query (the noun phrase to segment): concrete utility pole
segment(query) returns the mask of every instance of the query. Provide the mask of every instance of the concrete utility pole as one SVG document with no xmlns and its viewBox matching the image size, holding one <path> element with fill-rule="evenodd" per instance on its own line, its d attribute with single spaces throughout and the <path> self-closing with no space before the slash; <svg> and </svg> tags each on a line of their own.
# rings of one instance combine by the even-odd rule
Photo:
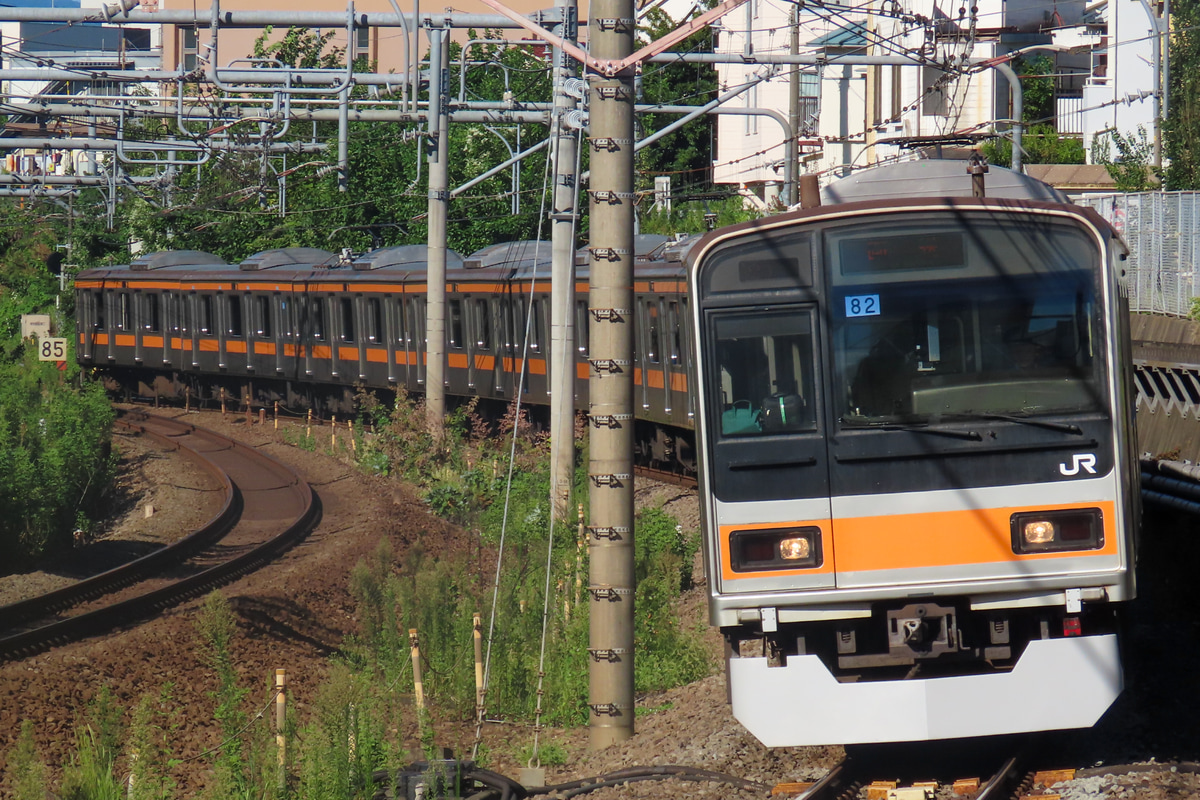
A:
<svg viewBox="0 0 1200 800">
<path fill-rule="evenodd" d="M 550 128 L 553 145 L 551 155 L 554 171 L 553 207 L 551 213 L 552 271 L 550 374 L 551 388 L 551 502 L 552 524 L 566 520 L 569 511 L 574 462 L 575 360 L 574 300 L 576 279 L 574 245 L 577 219 L 576 192 L 577 184 L 576 165 L 577 155 L 576 134 L 565 125 L 565 116 L 576 107 L 575 99 L 565 91 L 566 80 L 575 74 L 574 63 L 560 47 L 554 50 L 554 118 Z M 563 21 L 561 34 L 567 41 L 575 41 L 576 33 L 576 0 L 564 0 L 560 5 Z"/>
<path fill-rule="evenodd" d="M 449 31 L 444 28 L 438 29 L 431 26 L 427 30 L 430 43 L 430 68 L 429 133 L 433 148 L 429 154 L 427 274 L 426 329 L 426 423 L 429 431 L 439 443 L 444 435 L 445 395 L 445 342 L 447 215 L 449 195 L 448 176 L 448 128 L 446 95 L 449 66 Z"/>
<path fill-rule="evenodd" d="M 595 750 L 629 739 L 634 734 L 634 593 L 633 373 L 635 315 L 633 285 L 634 243 L 634 67 L 628 64 L 614 75 L 589 74 L 591 174 L 603 177 L 604 189 L 592 188 L 590 205 L 589 382 L 590 410 L 590 615 L 590 745 Z M 635 20 L 634 0 L 594 0 L 590 8 L 592 57 L 622 61 L 633 53 Z"/>
</svg>

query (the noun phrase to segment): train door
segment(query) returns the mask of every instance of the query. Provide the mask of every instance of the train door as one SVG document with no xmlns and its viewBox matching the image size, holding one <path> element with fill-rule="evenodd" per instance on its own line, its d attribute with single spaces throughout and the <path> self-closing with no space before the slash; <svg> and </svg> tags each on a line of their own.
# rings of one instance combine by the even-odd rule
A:
<svg viewBox="0 0 1200 800">
<path fill-rule="evenodd" d="M 132 301 L 133 297 L 129 291 L 123 291 L 116 294 L 117 310 L 115 320 L 117 332 L 112 338 L 114 346 L 113 352 L 117 361 L 126 364 L 132 363 L 132 358 L 136 356 L 136 332 L 133 317 Z"/>
<path fill-rule="evenodd" d="M 330 341 L 330 376 L 340 382 L 349 377 L 345 374 L 350 367 L 348 360 L 343 358 L 343 347 L 346 351 L 345 355 L 349 355 L 357 341 L 355 336 L 353 310 L 353 298 L 340 295 L 333 295 L 328 298 L 330 317 L 330 328 L 333 334 Z"/>
<path fill-rule="evenodd" d="M 492 373 L 491 379 L 492 383 L 491 392 L 494 396 L 503 396 L 504 390 L 504 368 L 502 354 L 503 340 L 503 296 L 498 294 L 492 294 L 488 299 L 486 311 L 489 317 Z"/>
<path fill-rule="evenodd" d="M 220 361 L 219 322 L 217 318 L 214 300 L 214 295 L 201 292 L 196 295 L 197 316 L 196 320 L 197 336 L 199 347 L 195 357 L 201 370 L 210 372 L 215 371 Z"/>
<path fill-rule="evenodd" d="M 144 363 L 148 317 L 148 306 L 151 296 L 141 290 L 136 290 L 131 296 L 133 317 L 132 324 L 134 339 L 134 362 L 140 365 Z"/>
<path fill-rule="evenodd" d="M 104 310 L 104 293 L 102 289 L 97 291 L 87 291 L 82 294 L 79 325 L 80 345 L 80 354 L 83 359 L 94 363 L 96 346 L 99 332 L 103 330 Z"/>
<path fill-rule="evenodd" d="M 388 339 L 385 332 L 386 327 L 382 299 L 377 295 L 359 297 L 361 326 L 359 378 L 373 384 L 381 383 L 385 375 L 373 375 L 377 368 L 372 368 L 372 363 L 378 363 L 381 357 L 386 359 Z"/>
<path fill-rule="evenodd" d="M 670 385 L 667 376 L 667 356 L 664 349 L 662 299 L 656 296 L 647 296 L 643 302 L 643 355 L 642 388 L 643 407 L 657 416 L 670 408 Z"/>
<path fill-rule="evenodd" d="M 468 344 L 469 338 L 463 305 L 470 300 L 461 296 L 448 298 L 446 304 L 446 384 L 452 388 L 453 393 L 464 393 L 468 385 L 473 386 L 473 372 Z"/>
<path fill-rule="evenodd" d="M 686 364 L 683 354 L 682 321 L 678 300 L 664 300 L 665 322 L 663 333 L 664 344 L 665 398 L 664 412 L 669 419 L 681 421 L 680 406 L 686 402 Z"/>
<path fill-rule="evenodd" d="M 590 368 L 587 362 L 589 351 L 589 336 L 590 332 L 587 299 L 580 299 L 575 301 L 575 339 L 576 361 L 573 366 L 576 407 L 581 410 L 586 408 L 586 404 L 582 404 L 582 398 L 587 397 Z"/>
<path fill-rule="evenodd" d="M 276 292 L 272 297 L 272 308 L 274 312 L 275 369 L 276 375 L 285 375 L 289 378 L 296 378 L 298 358 L 294 325 L 294 292 Z"/>
<path fill-rule="evenodd" d="M 835 585 L 829 481 L 829 456 L 824 433 L 823 400 L 817 390 L 821 366 L 816 307 L 808 302 L 767 307 L 751 306 L 707 311 L 701 329 L 703 395 L 708 420 L 709 476 L 717 510 L 716 553 L 722 591 L 765 591 L 782 586 L 778 564 L 754 550 L 780 530 L 812 530 L 808 546 L 816 549 L 807 556 L 819 568 L 786 575 L 782 580 L 790 587 L 827 588 Z M 761 508 L 772 507 L 771 523 L 763 522 Z"/>
</svg>

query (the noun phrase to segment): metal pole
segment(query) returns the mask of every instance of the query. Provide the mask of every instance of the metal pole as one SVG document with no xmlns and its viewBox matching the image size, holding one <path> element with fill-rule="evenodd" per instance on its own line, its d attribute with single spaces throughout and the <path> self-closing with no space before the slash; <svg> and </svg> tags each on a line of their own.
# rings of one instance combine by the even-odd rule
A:
<svg viewBox="0 0 1200 800">
<path fill-rule="evenodd" d="M 998 62 L 989 65 L 1006 78 L 1009 84 L 1012 100 L 1012 114 L 1013 118 L 1012 131 L 1012 150 L 1011 169 L 1019 173 L 1023 171 L 1022 164 L 1022 140 L 1023 124 L 1022 120 L 1023 108 L 1023 90 L 1018 76 L 1006 62 Z"/>
<path fill-rule="evenodd" d="M 573 319 L 575 280 L 576 180 L 577 134 L 563 123 L 565 115 L 576 108 L 576 101 L 564 89 L 566 80 L 574 76 L 574 64 L 559 47 L 554 52 L 555 111 L 551 131 L 555 181 L 551 216 L 552 272 L 550 376 L 551 386 L 551 501 L 552 525 L 565 520 L 568 513 L 574 468 L 575 354 L 575 335 Z M 560 6 L 564 21 L 560 35 L 572 42 L 576 40 L 575 20 L 576 0 L 563 0 Z"/>
<path fill-rule="evenodd" d="M 602 183 L 592 183 L 590 210 L 589 360 L 591 520 L 589 690 L 591 748 L 598 749 L 629 739 L 634 733 L 634 611 L 633 394 L 633 354 L 635 315 L 633 287 L 634 239 L 634 73 L 630 68 L 612 78 L 589 74 L 589 102 L 591 117 L 592 172 Z M 599 22 L 591 32 L 591 56 L 620 61 L 633 53 L 635 20 L 633 0 L 595 0 L 588 15 Z"/>
<path fill-rule="evenodd" d="M 448 201 L 448 144 L 445 96 L 449 49 L 447 29 L 431 29 L 427 30 L 430 43 L 430 97 L 429 132 L 436 145 L 429 157 L 428 212 L 428 240 L 426 348 L 427 352 L 426 377 L 426 421 L 428 430 L 439 443 L 444 434 L 445 394 L 445 336 L 447 223 Z"/>
</svg>

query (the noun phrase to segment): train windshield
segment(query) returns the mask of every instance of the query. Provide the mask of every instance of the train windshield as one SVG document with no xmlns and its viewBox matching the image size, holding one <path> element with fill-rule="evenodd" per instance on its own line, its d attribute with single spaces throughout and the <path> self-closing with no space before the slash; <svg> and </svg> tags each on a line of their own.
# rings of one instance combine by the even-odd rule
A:
<svg viewBox="0 0 1200 800">
<path fill-rule="evenodd" d="M 842 428 L 897 423 L 928 423 L 980 415 L 1029 416 L 1103 411 L 1107 406 L 1101 368 L 1104 357 L 1098 296 L 1099 253 L 1095 244 L 1078 229 L 1068 225 L 1029 221 L 1015 226 L 985 219 L 974 225 L 880 226 L 864 237 L 860 226 L 851 233 L 832 232 L 827 238 L 835 404 Z"/>
</svg>

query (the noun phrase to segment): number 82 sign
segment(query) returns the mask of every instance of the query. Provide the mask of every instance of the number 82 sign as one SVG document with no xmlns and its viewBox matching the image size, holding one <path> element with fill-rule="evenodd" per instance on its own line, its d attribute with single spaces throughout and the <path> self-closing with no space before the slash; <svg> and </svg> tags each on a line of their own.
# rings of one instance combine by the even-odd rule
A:
<svg viewBox="0 0 1200 800">
<path fill-rule="evenodd" d="M 38 355 L 39 361 L 65 361 L 67 356 L 67 342 L 66 338 L 56 337 L 46 337 L 38 339 Z"/>
</svg>

